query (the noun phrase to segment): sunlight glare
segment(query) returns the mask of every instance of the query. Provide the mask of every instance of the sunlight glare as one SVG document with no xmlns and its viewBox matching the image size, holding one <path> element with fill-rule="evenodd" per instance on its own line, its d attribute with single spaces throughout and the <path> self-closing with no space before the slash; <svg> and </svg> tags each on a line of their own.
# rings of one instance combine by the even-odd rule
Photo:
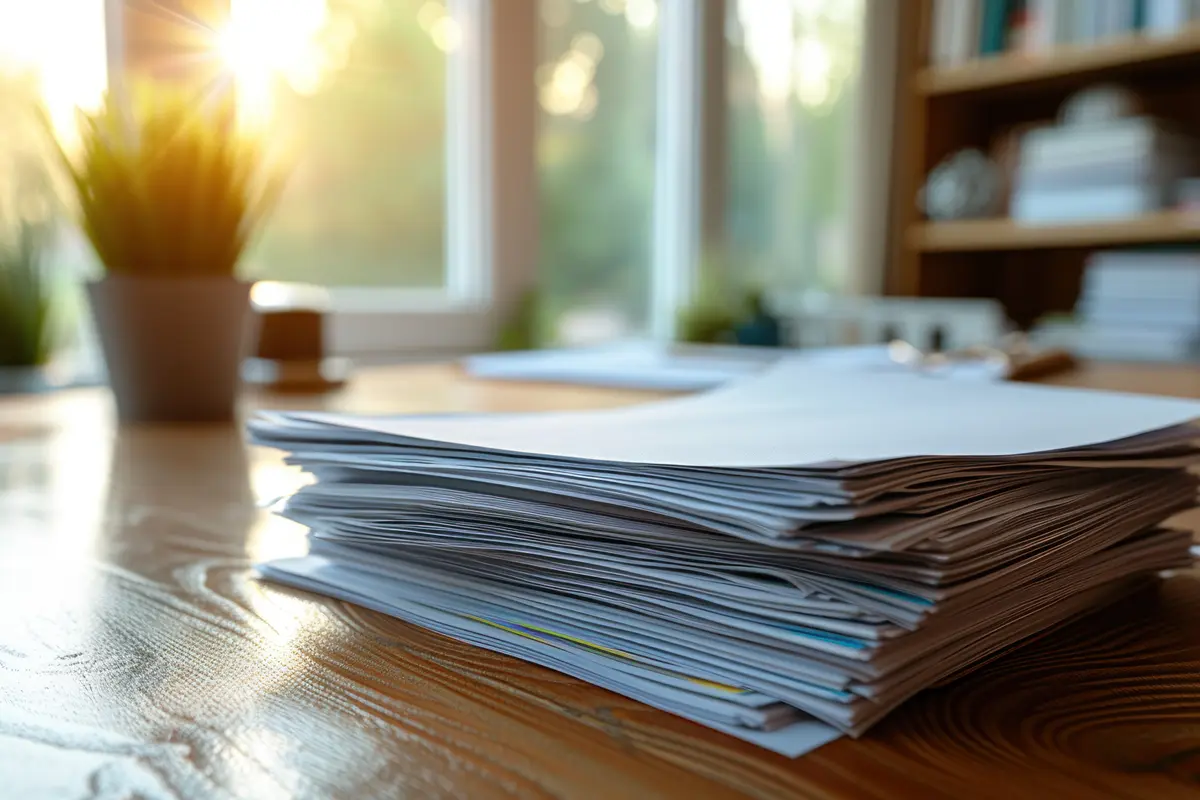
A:
<svg viewBox="0 0 1200 800">
<path fill-rule="evenodd" d="M 556 90 L 565 95 L 572 96 L 581 96 L 589 83 L 591 76 L 579 60 L 567 59 L 560 63 L 554 73 L 553 82 Z"/>
<path fill-rule="evenodd" d="M 760 93 L 764 100 L 777 103 L 785 101 L 792 89 L 793 72 L 794 42 L 792 11 L 788 4 L 774 0 L 739 0 L 737 8 L 745 37 L 745 49 L 759 76 Z"/>
<path fill-rule="evenodd" d="M 417 13 L 417 21 L 423 30 L 430 32 L 435 24 L 447 15 L 444 5 L 433 0 L 430 0 L 422 5 Z"/>
<path fill-rule="evenodd" d="M 557 116 L 570 115 L 584 122 L 592 117 L 598 104 L 598 93 L 593 83 L 596 71 L 598 58 L 603 55 L 603 47 L 593 34 L 585 34 L 574 38 L 572 48 L 556 63 L 543 65 L 537 69 L 536 77 L 539 88 L 539 102 L 546 111 Z"/>
<path fill-rule="evenodd" d="M 655 23 L 658 13 L 658 8 L 656 0 L 628 0 L 625 9 L 626 19 L 630 26 L 638 30 L 643 31 L 650 29 Z"/>
<path fill-rule="evenodd" d="M 588 85 L 584 91 L 576 108 L 571 112 L 571 116 L 581 121 L 585 121 L 589 120 L 593 117 L 598 104 L 598 92 L 595 85 Z"/>
<path fill-rule="evenodd" d="M 269 119 L 273 105 L 273 89 L 277 80 L 284 80 L 297 94 L 312 94 L 319 89 L 334 60 L 326 53 L 322 37 L 330 27 L 331 20 L 326 0 L 231 0 L 229 21 L 217 38 L 217 50 L 231 72 L 237 87 L 240 107 L 248 117 L 261 121 Z M 339 49 L 345 50 L 349 42 L 343 42 Z"/>
<path fill-rule="evenodd" d="M 593 33 L 585 31 L 574 37 L 571 43 L 571 49 L 579 52 L 591 59 L 594 62 L 599 62 L 602 58 L 604 54 L 604 46 L 598 37 Z"/>
<path fill-rule="evenodd" d="M 461 28 L 456 20 L 449 16 L 442 16 L 432 27 L 429 34 L 435 46 L 440 50 L 446 53 L 454 53 L 462 44 L 462 33 Z"/>
<path fill-rule="evenodd" d="M 0 73 L 32 72 L 38 76 L 42 100 L 59 136 L 69 141 L 75 139 L 75 108 L 91 109 L 99 106 L 107 86 L 107 69 L 104 0 L 38 0 L 34 2 L 0 2 Z"/>
<path fill-rule="evenodd" d="M 819 107 L 826 103 L 832 96 L 832 79 L 833 59 L 828 47 L 822 42 L 814 38 L 805 38 L 800 42 L 795 55 L 795 75 L 797 96 L 801 103 L 809 107 Z"/>
</svg>

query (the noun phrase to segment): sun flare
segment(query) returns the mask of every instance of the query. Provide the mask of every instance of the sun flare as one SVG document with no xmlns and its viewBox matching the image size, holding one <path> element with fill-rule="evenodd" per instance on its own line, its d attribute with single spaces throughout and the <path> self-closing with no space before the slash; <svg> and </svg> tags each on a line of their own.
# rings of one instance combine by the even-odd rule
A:
<svg viewBox="0 0 1200 800">
<path fill-rule="evenodd" d="M 34 2 L 0 2 L 0 76 L 32 75 L 36 78 L 42 101 L 61 136 L 69 137 L 75 128 L 75 108 L 93 108 L 99 105 L 107 85 L 107 67 L 104 0 L 38 0 Z"/>
<path fill-rule="evenodd" d="M 232 74 L 243 111 L 253 119 L 264 120 L 271 117 L 275 86 L 285 84 L 298 94 L 312 94 L 318 90 L 327 76 L 343 64 L 354 32 L 352 22 L 331 15 L 325 0 L 232 0 L 229 21 L 216 35 L 215 50 Z"/>
</svg>

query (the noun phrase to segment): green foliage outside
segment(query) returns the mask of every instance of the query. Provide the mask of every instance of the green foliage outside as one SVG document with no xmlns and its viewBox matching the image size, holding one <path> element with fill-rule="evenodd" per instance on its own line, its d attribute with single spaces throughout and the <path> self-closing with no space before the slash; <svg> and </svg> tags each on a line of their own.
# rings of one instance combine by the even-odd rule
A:
<svg viewBox="0 0 1200 800">
<path fill-rule="evenodd" d="M 794 41 L 818 40 L 830 56 L 824 92 L 819 96 L 799 78 L 785 100 L 773 104 L 762 101 L 762 82 L 747 46 L 742 45 L 737 0 L 728 0 L 731 19 L 727 26 L 728 162 L 724 240 L 720 256 L 707 254 L 694 306 L 681 311 L 682 337 L 694 339 L 710 328 L 727 328 L 728 316 L 742 312 L 749 294 L 764 287 L 791 289 L 815 287 L 836 290 L 845 276 L 847 189 L 862 9 L 857 0 L 813 0 L 792 20 Z M 622 15 L 607 12 L 621 3 L 541 1 L 543 5 L 570 9 L 566 23 L 558 27 L 543 25 L 541 61 L 552 65 L 581 33 L 594 33 L 605 46 L 595 70 L 596 107 L 589 119 L 542 113 L 539 148 L 541 202 L 540 341 L 553 343 L 562 313 L 579 306 L 605 306 L 619 311 L 635 330 L 647 328 L 650 291 L 657 89 L 655 31 L 636 31 Z"/>
<path fill-rule="evenodd" d="M 54 287 L 45 259 L 48 245 L 47 231 L 40 226 L 25 222 L 16 225 L 6 224 L 0 239 L 0 367 L 26 367 L 44 365 L 51 357 L 59 330 Z"/>
<path fill-rule="evenodd" d="M 436 45 L 428 24 L 431 0 L 328 0 L 331 30 L 347 43 L 343 57 L 312 92 L 304 95 L 282 84 L 276 88 L 271 141 L 290 168 L 287 189 L 265 232 L 242 267 L 246 277 L 354 286 L 438 286 L 445 275 L 445 126 L 446 54 Z M 542 0 L 539 84 L 585 32 L 604 45 L 590 80 L 595 102 L 588 114 L 540 112 L 537 150 L 541 217 L 540 283 L 510 341 L 554 343 L 565 313 L 581 307 L 616 308 L 635 332 L 649 325 L 658 57 L 656 28 L 634 29 L 617 0 Z M 793 40 L 816 39 L 832 54 L 827 91 L 802 103 L 798 89 L 774 105 L 762 102 L 762 78 L 735 19 L 727 27 L 728 149 L 728 189 L 723 250 L 735 287 L 795 288 L 813 286 L 835 289 L 846 269 L 844 239 L 859 32 L 863 0 L 779 0 L 796 9 Z M 29 77 L 15 78 L 0 68 L 0 102 L 29 90 Z M 1 133 L 0 150 L 9 149 L 11 133 Z M 728 0 L 734 14 L 740 0 Z"/>
<path fill-rule="evenodd" d="M 281 80 L 275 88 L 272 131 L 278 149 L 291 166 L 286 193 L 263 239 L 249 258 L 249 270 L 257 277 L 339 286 L 373 286 L 427 287 L 440 285 L 444 277 L 445 135 L 446 57 L 417 19 L 425 0 L 327 0 L 331 30 L 342 30 L 351 42 L 343 66 L 331 71 L 313 95 L 299 94 Z"/>
<path fill-rule="evenodd" d="M 655 159 L 657 47 L 654 32 L 632 31 L 623 15 L 608 13 L 596 2 L 570 4 L 566 24 L 555 27 L 542 24 L 540 62 L 552 65 L 569 51 L 574 38 L 590 32 L 603 44 L 603 55 L 596 61 L 594 80 L 596 103 L 590 118 L 541 113 L 538 148 L 541 240 L 539 270 L 543 342 L 554 338 L 553 326 L 563 312 L 578 305 L 614 307 L 637 327 L 648 323 Z"/>
<path fill-rule="evenodd" d="M 278 141 L 297 156 L 287 193 L 251 263 L 254 275 L 335 285 L 433 286 L 444 276 L 445 124 L 446 57 L 419 18 L 427 0 L 328 0 L 333 19 L 353 26 L 355 34 L 346 63 L 311 97 L 280 87 L 276 108 Z M 537 296 L 522 309 L 523 338 L 552 344 L 563 313 L 581 307 L 615 308 L 636 331 L 649 325 L 658 56 L 655 28 L 635 30 L 615 0 L 542 0 L 539 85 L 583 33 L 593 35 L 604 47 L 592 77 L 596 101 L 591 114 L 540 114 L 538 146 L 541 239 Z M 813 0 L 795 20 L 793 36 L 819 39 L 835 57 L 825 101 L 806 106 L 793 91 L 784 105 L 771 111 L 759 101 L 759 78 L 734 25 L 728 54 L 729 160 L 725 250 L 744 285 L 836 288 L 845 269 L 843 236 L 861 0 Z"/>
<path fill-rule="evenodd" d="M 73 285 L 78 265 L 64 269 L 54 251 L 66 211 L 62 203 L 63 187 L 57 184 L 50 164 L 52 148 L 37 112 L 38 78 L 27 72 L 0 71 L 0 116 L 5 122 L 0 128 L 0 367 L 27 367 L 47 364 L 64 333 L 79 319 L 79 301 Z"/>
</svg>

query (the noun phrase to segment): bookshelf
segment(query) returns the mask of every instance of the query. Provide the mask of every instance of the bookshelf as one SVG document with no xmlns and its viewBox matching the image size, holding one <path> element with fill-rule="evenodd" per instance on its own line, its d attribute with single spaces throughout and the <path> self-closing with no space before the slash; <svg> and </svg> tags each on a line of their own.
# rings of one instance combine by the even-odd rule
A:
<svg viewBox="0 0 1200 800">
<path fill-rule="evenodd" d="M 907 246 L 916 251 L 926 253 L 945 252 L 1006 251 L 1129 245 L 1180 242 L 1200 242 L 1200 212 L 1187 212 L 1170 210 L 1128 219 L 1082 224 L 1022 225 L 1007 219 L 991 219 L 915 224 L 910 228 Z"/>
<path fill-rule="evenodd" d="M 1086 45 L 1064 46 L 1041 53 L 1016 53 L 977 59 L 960 66 L 921 68 L 915 76 L 914 89 L 917 93 L 929 97 L 981 91 L 1004 91 L 1031 88 L 1059 81 L 1074 83 L 1087 79 L 1123 78 L 1133 73 L 1149 74 L 1185 66 L 1200 67 L 1200 26 L 1193 25 L 1169 37 L 1152 37 L 1145 35 L 1131 35 Z"/>
<path fill-rule="evenodd" d="M 932 297 L 979 296 L 998 298 L 1018 324 L 1028 325 L 1045 312 L 1070 311 L 1077 296 L 1084 262 L 1091 251 L 1109 247 L 1200 244 L 1200 213 L 1169 210 L 1130 219 L 1082 224 L 1023 225 L 1006 218 L 935 222 L 924 219 L 915 200 L 929 170 L 950 154 L 968 146 L 994 153 L 1003 134 L 1028 124 L 1052 119 L 1062 101 L 1075 92 L 1099 82 L 1123 84 L 1135 92 L 1151 115 L 1168 119 L 1185 132 L 1200 137 L 1200 23 L 1194 22 L 1169 35 L 1128 34 L 1088 44 L 1063 45 L 1038 53 L 1008 53 L 979 58 L 954 66 L 929 66 L 934 0 L 907 2 L 900 27 L 898 95 L 893 145 L 894 163 L 887 293 Z"/>
</svg>

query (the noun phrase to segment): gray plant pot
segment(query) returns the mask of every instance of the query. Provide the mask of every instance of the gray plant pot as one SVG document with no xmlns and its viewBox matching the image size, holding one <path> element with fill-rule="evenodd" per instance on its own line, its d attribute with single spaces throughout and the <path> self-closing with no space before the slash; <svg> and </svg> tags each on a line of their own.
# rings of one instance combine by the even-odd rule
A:
<svg viewBox="0 0 1200 800">
<path fill-rule="evenodd" d="M 44 392 L 56 388 L 46 375 L 46 370 L 40 366 L 16 367 L 5 366 L 0 368 L 0 395 L 11 394 L 31 394 Z"/>
<path fill-rule="evenodd" d="M 250 324 L 250 284 L 230 278 L 147 278 L 111 275 L 88 285 L 88 295 L 121 422 L 177 422 L 228 421 L 234 418 L 240 378 L 240 365 L 246 351 Z"/>
</svg>

